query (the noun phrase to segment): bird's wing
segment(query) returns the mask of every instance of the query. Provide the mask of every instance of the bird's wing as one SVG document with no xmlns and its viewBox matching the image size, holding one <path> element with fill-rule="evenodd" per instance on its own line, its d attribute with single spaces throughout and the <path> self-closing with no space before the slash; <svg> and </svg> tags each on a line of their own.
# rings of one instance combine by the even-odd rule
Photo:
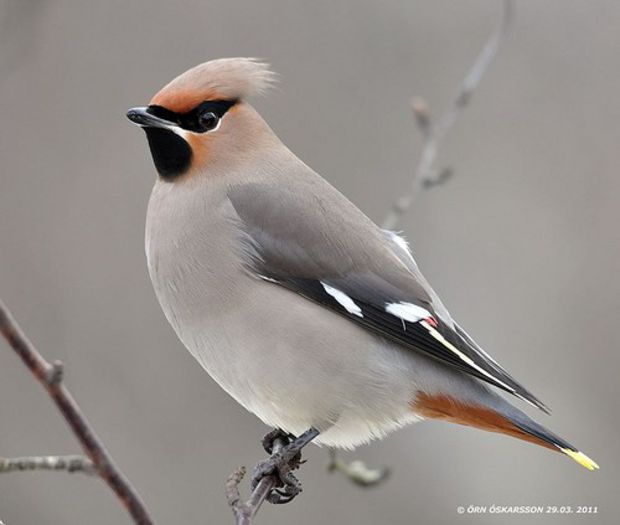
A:
<svg viewBox="0 0 620 525">
<path fill-rule="evenodd" d="M 514 395 L 545 411 L 545 405 L 523 387 L 486 353 L 453 321 L 448 312 L 419 270 L 404 240 L 394 233 L 381 230 L 353 205 L 324 181 L 313 180 L 298 184 L 294 192 L 273 184 L 251 183 L 229 188 L 228 196 L 238 216 L 242 237 L 240 241 L 249 271 L 261 278 L 287 288 L 344 316 L 373 332 L 470 374 Z"/>
</svg>

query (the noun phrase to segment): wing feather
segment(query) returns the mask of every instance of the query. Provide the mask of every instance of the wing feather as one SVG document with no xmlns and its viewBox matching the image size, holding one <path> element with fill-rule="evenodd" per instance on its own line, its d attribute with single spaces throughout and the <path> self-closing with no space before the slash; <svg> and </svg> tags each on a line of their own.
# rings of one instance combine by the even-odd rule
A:
<svg viewBox="0 0 620 525">
<path fill-rule="evenodd" d="M 335 202 L 324 202 L 314 195 L 314 205 L 309 205 L 307 195 L 278 195 L 277 189 L 260 185 L 246 185 L 240 189 L 230 189 L 229 197 L 239 216 L 248 270 L 270 282 L 287 288 L 341 315 L 379 335 L 438 360 L 506 391 L 545 411 L 546 406 L 508 374 L 503 368 L 476 344 L 471 337 L 454 322 L 447 310 L 421 273 L 405 241 L 394 233 L 380 230 L 345 199 Z M 329 217 L 329 211 L 335 204 L 344 207 L 350 206 L 345 217 Z M 295 216 L 296 220 L 283 220 Z"/>
</svg>

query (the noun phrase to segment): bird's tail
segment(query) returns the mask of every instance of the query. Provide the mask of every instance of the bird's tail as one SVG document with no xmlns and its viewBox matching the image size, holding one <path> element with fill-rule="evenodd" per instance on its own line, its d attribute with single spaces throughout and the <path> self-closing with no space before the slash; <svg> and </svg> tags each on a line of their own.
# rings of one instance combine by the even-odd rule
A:
<svg viewBox="0 0 620 525">
<path fill-rule="evenodd" d="M 599 468 L 598 464 L 574 446 L 537 423 L 524 413 L 501 398 L 495 398 L 493 405 L 472 404 L 455 399 L 450 396 L 420 394 L 412 407 L 416 413 L 426 418 L 445 420 L 450 422 L 474 427 L 489 431 L 503 433 L 563 453 L 581 465 L 589 470 L 595 470 Z"/>
<path fill-rule="evenodd" d="M 528 436 L 530 436 L 532 441 L 552 449 L 555 449 L 565 454 L 578 463 L 589 470 L 595 470 L 599 469 L 598 464 L 582 452 L 575 447 L 536 422 L 520 411 L 512 407 L 515 412 L 515 415 L 506 416 L 514 425 Z"/>
</svg>

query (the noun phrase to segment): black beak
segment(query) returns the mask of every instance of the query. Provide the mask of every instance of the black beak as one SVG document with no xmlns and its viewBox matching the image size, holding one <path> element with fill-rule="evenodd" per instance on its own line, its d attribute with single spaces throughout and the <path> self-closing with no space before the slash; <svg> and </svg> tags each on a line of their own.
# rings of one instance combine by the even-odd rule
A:
<svg viewBox="0 0 620 525">
<path fill-rule="evenodd" d="M 147 127 L 164 128 L 168 129 L 174 125 L 168 121 L 148 113 L 148 108 L 144 107 L 137 107 L 129 110 L 126 115 L 129 120 L 142 127 Z"/>
</svg>

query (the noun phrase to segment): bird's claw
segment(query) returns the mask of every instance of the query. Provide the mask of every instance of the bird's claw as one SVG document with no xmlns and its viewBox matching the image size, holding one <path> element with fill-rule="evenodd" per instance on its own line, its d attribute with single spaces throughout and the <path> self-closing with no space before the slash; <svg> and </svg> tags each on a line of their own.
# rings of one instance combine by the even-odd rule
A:
<svg viewBox="0 0 620 525">
<path fill-rule="evenodd" d="M 292 434 L 287 433 L 280 429 L 276 428 L 264 436 L 262 440 L 262 445 L 264 449 L 267 453 L 271 455 L 273 453 L 274 443 L 277 438 L 283 441 L 284 445 L 286 445 L 293 441 L 294 437 Z"/>
<path fill-rule="evenodd" d="M 263 446 L 267 452 L 271 454 L 273 450 L 273 444 L 276 438 L 283 440 L 287 443 L 280 451 L 272 454 L 269 458 L 262 461 L 257 464 L 252 473 L 251 486 L 253 491 L 264 476 L 276 476 L 278 480 L 275 487 L 266 498 L 270 503 L 277 504 L 284 504 L 289 502 L 297 496 L 302 490 L 300 481 L 290 472 L 299 467 L 302 462 L 301 455 L 301 451 L 293 442 L 294 437 L 279 430 L 274 430 L 265 436 L 263 440 Z"/>
<path fill-rule="evenodd" d="M 302 490 L 301 483 L 291 472 L 280 476 L 284 484 L 273 489 L 266 499 L 273 504 L 286 504 L 293 500 Z"/>
</svg>

